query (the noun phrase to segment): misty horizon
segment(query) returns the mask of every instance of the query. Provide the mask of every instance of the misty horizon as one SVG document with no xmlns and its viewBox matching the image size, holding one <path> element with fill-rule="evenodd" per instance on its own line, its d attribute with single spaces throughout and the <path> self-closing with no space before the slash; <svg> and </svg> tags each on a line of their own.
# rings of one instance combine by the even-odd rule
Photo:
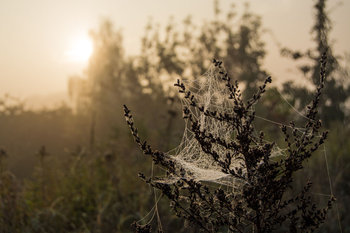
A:
<svg viewBox="0 0 350 233">
<path fill-rule="evenodd" d="M 88 65 L 88 61 L 67 56 L 73 48 L 89 38 L 89 31 L 94 30 L 103 19 L 110 19 L 116 29 L 121 29 L 125 51 L 128 56 L 134 56 L 140 53 L 141 41 L 147 22 L 151 17 L 153 22 L 164 28 L 169 18 L 173 16 L 175 24 L 180 24 L 186 16 L 192 15 L 194 22 L 213 19 L 212 0 L 201 2 L 201 11 L 196 10 L 196 1 L 191 2 L 190 6 L 184 10 L 179 11 L 172 3 L 168 4 L 155 1 L 160 10 L 152 4 L 146 5 L 142 4 L 143 11 L 137 7 L 141 2 L 119 3 L 102 2 L 97 5 L 93 4 L 82 7 L 83 1 L 71 5 L 67 2 L 53 5 L 44 4 L 39 8 L 35 7 L 41 5 L 40 0 L 31 6 L 23 2 L 12 3 L 4 1 L 1 16 L 0 27 L 3 31 L 0 41 L 0 48 L 3 52 L 0 58 L 0 95 L 7 94 L 23 99 L 30 99 L 34 96 L 58 95 L 57 93 L 67 92 L 68 78 L 77 75 L 81 76 Z M 275 8 L 269 7 L 269 2 L 248 1 L 252 10 L 262 17 L 262 26 L 272 32 L 273 36 L 268 32 L 262 35 L 266 44 L 267 54 L 263 64 L 273 77 L 276 83 L 281 83 L 285 80 L 294 79 L 299 75 L 294 64 L 284 58 L 280 59 L 279 49 L 276 43 L 293 48 L 305 49 L 312 45 L 312 37 L 309 32 L 313 17 L 309 14 L 312 2 L 283 0 L 273 4 Z M 347 13 L 350 9 L 350 2 L 346 1 L 339 5 L 338 1 L 329 1 L 333 26 L 330 39 L 336 38 L 334 45 L 336 53 L 343 55 L 350 50 L 347 43 L 350 39 L 350 33 L 344 22 L 350 21 L 350 17 Z M 56 8 L 66 12 L 71 18 L 66 19 L 56 13 L 51 14 L 48 12 L 56 12 Z M 219 3 L 224 9 L 234 2 L 226 0 Z M 124 12 L 132 12 L 132 8 L 137 14 L 137 18 L 132 14 L 127 16 Z M 291 40 L 287 38 L 295 34 L 299 35 Z M 51 22 L 54 27 L 53 31 L 49 30 Z M 239 11 L 243 4 L 236 4 Z M 280 17 L 278 21 L 273 19 Z M 80 8 L 83 13 L 79 13 Z M 29 36 L 24 35 L 29 32 Z M 86 8 L 90 10 L 82 10 Z"/>
</svg>

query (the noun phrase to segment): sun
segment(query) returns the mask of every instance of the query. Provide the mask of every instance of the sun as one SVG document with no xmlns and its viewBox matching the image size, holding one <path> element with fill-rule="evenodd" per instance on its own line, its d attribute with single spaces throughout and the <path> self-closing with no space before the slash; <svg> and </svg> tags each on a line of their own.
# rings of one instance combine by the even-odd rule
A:
<svg viewBox="0 0 350 233">
<path fill-rule="evenodd" d="M 77 37 L 72 40 L 71 40 L 70 44 L 68 48 L 65 52 L 64 54 L 66 58 L 67 61 L 71 62 L 86 63 L 89 59 L 93 51 L 93 46 L 92 42 L 88 36 L 79 36 L 81 37 Z"/>
</svg>

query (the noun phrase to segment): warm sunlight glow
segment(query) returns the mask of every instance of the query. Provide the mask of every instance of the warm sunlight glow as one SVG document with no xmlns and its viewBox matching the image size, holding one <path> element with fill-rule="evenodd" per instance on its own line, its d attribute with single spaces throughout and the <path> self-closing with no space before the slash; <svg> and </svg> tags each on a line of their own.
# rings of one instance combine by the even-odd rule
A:
<svg viewBox="0 0 350 233">
<path fill-rule="evenodd" d="M 71 62 L 87 62 L 91 55 L 93 50 L 93 45 L 91 40 L 86 36 L 87 37 L 83 37 L 77 38 L 73 40 L 72 41 L 68 50 L 66 50 L 65 55 L 66 59 Z"/>
</svg>

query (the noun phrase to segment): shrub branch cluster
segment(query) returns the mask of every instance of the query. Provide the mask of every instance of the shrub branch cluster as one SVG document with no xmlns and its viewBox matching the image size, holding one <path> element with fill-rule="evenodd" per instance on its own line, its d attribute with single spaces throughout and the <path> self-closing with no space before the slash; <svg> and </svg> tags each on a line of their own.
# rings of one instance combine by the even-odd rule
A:
<svg viewBox="0 0 350 233">
<path fill-rule="evenodd" d="M 315 204 L 310 195 L 311 181 L 307 183 L 300 193 L 293 196 L 288 191 L 292 186 L 294 173 L 303 168 L 303 162 L 309 158 L 323 144 L 327 137 L 327 132 L 321 132 L 321 122 L 318 118 L 318 107 L 326 76 L 326 55 L 323 55 L 320 64 L 320 81 L 311 104 L 307 107 L 306 122 L 302 130 L 296 127 L 294 122 L 281 127 L 287 147 L 287 152 L 285 156 L 279 159 L 272 159 L 271 155 L 274 143 L 265 142 L 264 132 L 259 132 L 257 137 L 253 123 L 255 119 L 255 112 L 252 106 L 256 104 L 263 95 L 267 86 L 271 81 L 271 77 L 266 78 L 255 94 L 248 101 L 244 101 L 237 82 L 233 82 L 222 66 L 222 62 L 214 59 L 213 63 L 219 72 L 221 81 L 225 83 L 230 92 L 228 97 L 234 104 L 234 115 L 230 116 L 219 112 L 207 110 L 196 102 L 195 97 L 179 79 L 175 85 L 184 98 L 190 100 L 190 106 L 183 108 L 183 118 L 190 122 L 190 128 L 203 151 L 218 164 L 223 172 L 237 179 L 242 184 L 240 192 L 235 192 L 231 189 L 189 179 L 183 176 L 175 161 L 166 153 L 155 150 L 145 141 L 141 140 L 129 109 L 124 104 L 124 111 L 127 123 L 135 140 L 145 155 L 151 156 L 154 162 L 164 168 L 170 174 L 182 178 L 173 184 L 161 183 L 142 174 L 138 174 L 145 182 L 158 189 L 171 201 L 171 207 L 177 216 L 195 224 L 204 232 L 218 232 L 226 228 L 231 232 L 244 232 L 248 227 L 259 233 L 272 232 L 283 227 L 291 232 L 313 232 L 325 221 L 327 212 L 331 207 L 336 198 L 330 197 L 327 206 L 320 208 Z M 233 125 L 235 132 L 231 141 L 214 136 L 201 127 L 201 123 L 193 117 L 189 108 L 197 108 L 204 115 Z M 224 159 L 214 148 L 215 143 L 228 149 Z M 136 232 L 151 232 L 151 226 L 136 225 Z M 242 167 L 232 166 L 232 161 L 238 157 L 242 158 Z"/>
</svg>

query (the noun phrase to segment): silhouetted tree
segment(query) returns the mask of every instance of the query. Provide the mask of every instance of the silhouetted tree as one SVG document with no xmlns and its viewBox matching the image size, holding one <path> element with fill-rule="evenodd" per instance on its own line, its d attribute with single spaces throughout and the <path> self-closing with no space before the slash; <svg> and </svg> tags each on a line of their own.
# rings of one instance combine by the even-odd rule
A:
<svg viewBox="0 0 350 233">
<path fill-rule="evenodd" d="M 350 95 L 350 90 L 348 83 L 344 83 L 343 79 L 346 78 L 340 72 L 339 56 L 333 54 L 332 46 L 329 40 L 331 24 L 326 8 L 327 0 L 317 0 L 314 6 L 315 12 L 315 22 L 312 28 L 314 39 L 316 46 L 314 49 L 303 52 L 299 51 L 295 51 L 285 48 L 281 50 L 282 55 L 287 56 L 295 60 L 306 58 L 307 62 L 299 67 L 299 69 L 305 76 L 309 80 L 312 85 L 316 87 L 319 83 L 318 75 L 320 71 L 320 67 L 319 60 L 323 53 L 327 53 L 328 60 L 327 67 L 327 79 L 325 82 L 325 88 L 320 105 L 321 117 L 327 127 L 329 127 L 332 121 L 337 121 L 344 122 L 346 110 L 345 103 Z M 308 89 L 305 87 L 300 87 L 290 82 L 284 83 L 284 89 L 285 93 L 293 93 L 293 102 L 299 105 L 296 107 L 304 107 L 309 100 L 308 95 Z"/>
<path fill-rule="evenodd" d="M 265 54 L 264 43 L 260 38 L 262 34 L 261 18 L 250 11 L 248 3 L 246 4 L 242 15 L 238 18 L 234 5 L 225 13 L 219 6 L 219 1 L 214 1 L 214 19 L 199 25 L 194 24 L 190 15 L 183 20 L 183 30 L 178 30 L 175 23 L 171 17 L 168 24 L 163 32 L 159 27 L 151 23 L 148 24 L 145 35 L 142 40 L 142 50 L 140 58 L 140 62 L 144 68 L 143 72 L 147 81 L 145 85 L 155 85 L 159 76 L 163 78 L 162 83 L 166 82 L 167 88 L 177 78 L 181 77 L 191 79 L 198 77 L 205 72 L 210 63 L 204 58 L 211 57 L 221 58 L 228 67 L 230 73 L 239 80 L 248 96 L 252 94 L 256 88 L 257 80 L 262 81 L 266 76 L 266 72 L 262 69 L 261 64 Z"/>
</svg>

